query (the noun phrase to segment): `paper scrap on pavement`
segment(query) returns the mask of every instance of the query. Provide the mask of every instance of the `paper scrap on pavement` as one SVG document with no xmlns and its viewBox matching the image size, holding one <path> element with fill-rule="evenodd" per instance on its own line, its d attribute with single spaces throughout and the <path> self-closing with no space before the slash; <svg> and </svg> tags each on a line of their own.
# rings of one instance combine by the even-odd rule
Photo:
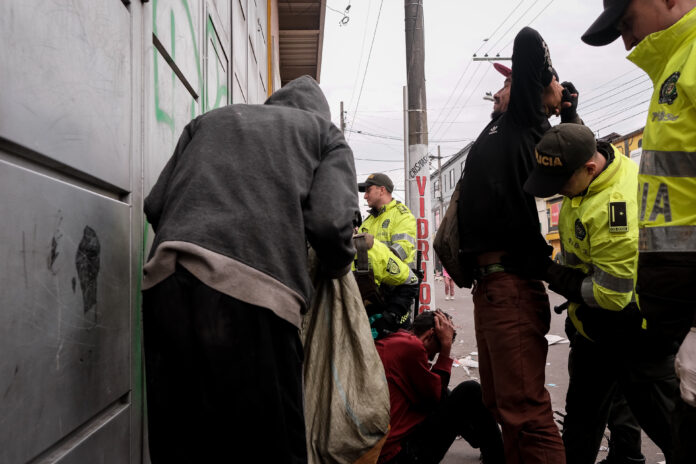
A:
<svg viewBox="0 0 696 464">
<path fill-rule="evenodd" d="M 569 340 L 563 337 L 556 335 L 550 334 L 548 334 L 544 336 L 548 340 L 548 345 L 569 343 Z"/>
<path fill-rule="evenodd" d="M 478 356 L 478 352 L 476 351 L 472 352 L 469 354 L 472 356 Z"/>
<path fill-rule="evenodd" d="M 471 356 L 467 356 L 464 358 L 458 360 L 459 364 L 460 364 L 467 367 L 478 368 L 479 366 L 478 362 L 472 359 Z"/>
</svg>

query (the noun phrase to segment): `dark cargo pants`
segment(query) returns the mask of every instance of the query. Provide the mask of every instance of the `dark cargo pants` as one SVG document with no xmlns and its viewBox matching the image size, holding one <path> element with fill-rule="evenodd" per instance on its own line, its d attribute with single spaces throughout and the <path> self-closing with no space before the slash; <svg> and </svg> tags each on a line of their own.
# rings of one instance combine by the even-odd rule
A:
<svg viewBox="0 0 696 464">
<path fill-rule="evenodd" d="M 694 286 L 696 279 L 696 252 L 667 253 L 640 253 L 636 290 L 641 311 L 648 321 L 648 331 L 654 339 L 660 342 L 664 351 L 675 354 L 696 318 L 696 292 Z M 673 423 L 674 464 L 693 464 L 696 460 L 696 408 L 685 403 L 677 390 L 675 411 Z"/>
<path fill-rule="evenodd" d="M 474 289 L 474 310 L 476 334 L 479 356 L 479 365 L 484 404 L 491 410 L 501 426 L 507 464 L 561 464 L 565 463 L 565 454 L 559 430 L 554 421 L 549 392 L 545 388 L 545 372 L 548 343 L 544 335 L 549 331 L 550 317 L 549 299 L 542 282 L 523 278 L 511 273 L 495 272 L 478 280 Z"/>
</svg>

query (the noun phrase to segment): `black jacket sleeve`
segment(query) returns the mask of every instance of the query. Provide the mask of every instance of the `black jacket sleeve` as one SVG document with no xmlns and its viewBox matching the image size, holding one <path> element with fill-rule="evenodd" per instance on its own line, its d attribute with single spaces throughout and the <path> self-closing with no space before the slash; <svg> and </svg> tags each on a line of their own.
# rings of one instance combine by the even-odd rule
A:
<svg viewBox="0 0 696 464">
<path fill-rule="evenodd" d="M 548 268 L 544 278 L 549 284 L 549 288 L 553 291 L 563 296 L 569 301 L 577 303 L 584 303 L 581 292 L 582 282 L 588 276 L 580 270 L 561 265 L 553 262 Z"/>
<path fill-rule="evenodd" d="M 339 277 L 350 271 L 350 265 L 356 253 L 352 239 L 353 231 L 352 224 L 358 207 L 357 182 L 352 151 L 338 130 L 332 124 L 331 131 L 336 132 L 333 143 L 326 148 L 319 166 L 315 171 L 312 186 L 303 207 L 304 222 L 307 239 L 317 253 L 322 271 L 330 277 Z"/>
<path fill-rule="evenodd" d="M 517 125 L 524 126 L 537 126 L 547 119 L 542 103 L 543 89 L 550 84 L 554 73 L 547 45 L 539 33 L 531 28 L 525 27 L 517 35 L 514 40 L 512 60 L 512 78 L 510 100 L 508 111 Z"/>
</svg>

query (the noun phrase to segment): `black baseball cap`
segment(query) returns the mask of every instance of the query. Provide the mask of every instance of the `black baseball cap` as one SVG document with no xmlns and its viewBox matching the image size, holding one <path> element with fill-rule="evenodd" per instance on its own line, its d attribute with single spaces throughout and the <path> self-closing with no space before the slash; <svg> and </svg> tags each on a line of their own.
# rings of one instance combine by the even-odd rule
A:
<svg viewBox="0 0 696 464">
<path fill-rule="evenodd" d="M 358 184 L 358 190 L 361 192 L 365 192 L 368 187 L 372 185 L 385 187 L 390 194 L 393 191 L 394 187 L 393 183 L 390 178 L 386 175 L 382 173 L 373 173 L 368 176 L 365 182 Z"/>
<path fill-rule="evenodd" d="M 581 37 L 584 42 L 593 46 L 601 46 L 606 45 L 614 41 L 621 35 L 617 27 L 618 22 L 621 19 L 632 0 L 603 0 L 604 10 L 595 21 Z"/>
<path fill-rule="evenodd" d="M 597 143 L 593 132 L 586 126 L 580 124 L 562 123 L 548 130 L 537 145 L 535 150 L 536 166 L 525 183 L 523 188 L 529 193 L 540 198 L 548 197 L 558 193 L 577 169 L 593 157 L 597 149 Z"/>
</svg>

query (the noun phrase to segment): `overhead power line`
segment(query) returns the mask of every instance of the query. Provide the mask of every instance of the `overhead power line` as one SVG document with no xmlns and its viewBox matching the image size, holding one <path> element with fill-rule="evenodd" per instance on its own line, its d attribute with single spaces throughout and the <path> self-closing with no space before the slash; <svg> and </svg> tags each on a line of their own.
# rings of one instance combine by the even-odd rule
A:
<svg viewBox="0 0 696 464">
<path fill-rule="evenodd" d="M 479 87 L 490 70 L 492 68 L 488 67 L 475 86 L 467 99 L 462 106 L 462 107 L 457 114 L 453 119 L 456 120 L 460 115 L 466 106 L 468 102 Z M 446 126 L 442 126 L 445 128 L 442 132 L 443 135 L 447 133 L 447 130 L 451 127 L 452 121 Z"/>
<path fill-rule="evenodd" d="M 649 103 L 650 99 L 643 101 L 631 106 L 624 108 L 622 108 L 614 112 L 594 120 L 587 125 L 590 127 L 596 126 L 600 123 L 622 114 L 626 111 L 637 107 L 644 104 Z"/>
<path fill-rule="evenodd" d="M 345 131 L 349 132 L 367 136 L 393 140 L 403 141 L 403 137 L 389 135 L 383 134 L 377 134 L 365 131 L 359 130 L 348 129 Z M 470 138 L 464 138 L 462 139 L 440 140 L 429 140 L 429 143 L 450 143 L 461 142 L 474 141 Z"/>
<path fill-rule="evenodd" d="M 399 163 L 403 163 L 403 160 L 395 160 L 375 159 L 371 159 L 354 157 L 354 160 L 359 161 L 381 162 L 393 163 L 395 162 Z"/>
<path fill-rule="evenodd" d="M 614 87 L 602 93 L 596 95 L 588 99 L 581 102 L 582 106 L 587 106 L 590 102 L 595 101 L 600 98 L 617 90 L 621 89 L 619 92 L 627 90 L 636 86 L 644 83 L 650 81 L 649 77 L 642 75 L 628 81 L 621 83 Z M 624 87 L 628 84 L 636 81 L 637 80 L 641 81 L 629 87 Z"/>
<path fill-rule="evenodd" d="M 637 96 L 645 94 L 647 89 L 643 89 L 639 91 L 629 95 L 624 98 L 610 102 L 605 105 L 592 110 L 593 111 L 581 111 L 582 117 L 587 117 L 587 115 L 601 111 L 605 109 L 613 107 L 617 104 L 630 99 Z"/>
<path fill-rule="evenodd" d="M 525 12 L 518 16 L 518 17 L 508 28 L 500 37 L 489 49 L 486 55 L 490 55 L 492 53 L 496 46 L 512 29 L 538 2 L 540 0 L 535 0 L 525 11 Z"/>
<path fill-rule="evenodd" d="M 460 100 L 464 95 L 468 89 L 470 84 L 477 75 L 482 68 L 478 66 L 473 72 L 469 78 L 464 86 L 459 93 L 454 103 L 453 108 L 457 106 Z M 455 120 L 456 118 L 450 118 L 450 116 L 454 110 L 450 109 L 441 119 L 450 119 Z M 433 136 L 441 132 L 443 125 L 441 124 L 438 128 L 433 130 Z"/>
<path fill-rule="evenodd" d="M 637 71 L 643 72 L 642 70 L 636 67 L 627 72 L 624 73 L 618 76 L 614 77 L 607 81 L 592 89 L 583 92 L 585 97 L 594 93 L 607 85 L 615 83 L 622 78 L 628 75 Z"/>
<path fill-rule="evenodd" d="M 487 36 L 479 47 L 474 53 L 474 57 L 489 40 L 492 39 L 497 32 L 524 2 L 525 1 L 520 1 L 510 12 L 504 20 L 500 22 L 493 32 Z M 459 77 L 455 85 L 449 95 L 444 105 L 445 109 L 449 103 L 451 99 L 457 92 L 459 85 L 467 72 L 472 62 L 470 59 Z M 441 119 L 443 119 L 442 114 L 440 114 L 432 125 L 431 130 L 434 134 L 438 125 L 442 123 Z"/>
<path fill-rule="evenodd" d="M 644 113 L 647 113 L 648 109 L 645 109 L 631 115 L 620 120 L 611 123 L 611 124 L 607 125 L 595 130 L 598 132 L 602 130 L 610 127 L 614 127 L 618 124 L 638 116 Z"/>
<path fill-rule="evenodd" d="M 525 25 L 527 26 L 531 25 L 553 2 L 555 0 L 551 0 L 536 16 Z M 505 49 L 514 41 L 514 36 L 506 45 L 499 50 L 498 54 L 499 54 Z"/>
<path fill-rule="evenodd" d="M 368 30 L 368 23 L 367 19 L 369 19 L 372 2 L 368 2 L 368 6 L 365 24 L 364 23 L 363 36 L 360 51 L 360 56 L 358 62 L 358 66 L 356 67 L 356 71 L 349 102 L 348 107 L 351 107 L 354 98 L 361 67 L 363 59 L 365 45 L 365 41 L 367 36 Z"/>
<path fill-rule="evenodd" d="M 376 35 L 378 29 L 379 21 L 381 14 L 383 3 L 384 0 L 381 0 L 374 31 L 368 55 L 364 73 L 359 93 L 358 98 L 354 112 L 357 112 L 359 105 L 364 85 L 368 70 Z M 354 123 L 354 117 L 351 123 L 351 130 Z M 350 140 L 350 134 L 349 137 Z"/>
<path fill-rule="evenodd" d="M 495 34 L 512 15 L 524 2 L 524 0 L 521 0 L 517 5 L 508 15 L 488 37 L 489 38 L 485 40 L 488 40 L 494 36 Z M 486 42 L 484 42 L 474 54 L 478 53 L 485 43 Z"/>
<path fill-rule="evenodd" d="M 388 172 L 403 171 L 403 168 L 395 168 L 397 169 L 393 169 L 378 171 L 384 173 Z M 375 171 L 371 171 L 371 172 L 357 174 L 357 176 L 361 177 L 366 176 L 373 173 Z"/>
</svg>

